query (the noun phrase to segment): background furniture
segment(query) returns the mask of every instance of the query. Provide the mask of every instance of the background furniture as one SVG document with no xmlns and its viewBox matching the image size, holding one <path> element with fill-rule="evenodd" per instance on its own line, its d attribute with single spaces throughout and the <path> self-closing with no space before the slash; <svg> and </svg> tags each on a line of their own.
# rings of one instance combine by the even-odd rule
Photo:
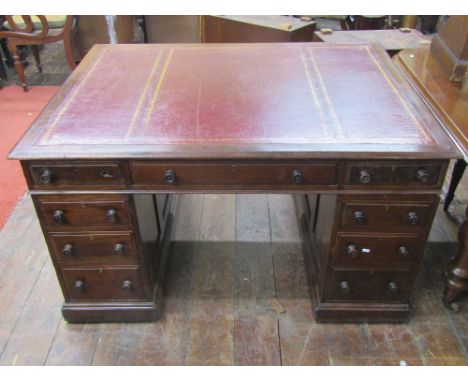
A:
<svg viewBox="0 0 468 382">
<path fill-rule="evenodd" d="M 70 36 L 73 25 L 73 16 L 65 16 L 61 17 L 47 16 L 41 16 L 30 17 L 32 16 L 6 16 L 6 20 L 11 31 L 0 31 L 0 39 L 6 38 L 8 41 L 8 48 L 13 57 L 17 73 L 24 91 L 27 91 L 27 88 L 23 65 L 18 50 L 18 46 L 23 45 L 31 46 L 32 52 L 39 71 L 42 71 L 39 53 L 37 45 L 39 45 L 63 41 L 66 56 L 69 66 L 73 69 L 76 65 L 72 54 L 70 42 Z"/>
<path fill-rule="evenodd" d="M 287 42 L 312 41 L 315 23 L 311 18 L 297 18 L 290 16 L 202 16 L 201 39 L 203 43 L 270 42 Z"/>
<path fill-rule="evenodd" d="M 403 49 L 415 48 L 429 45 L 431 41 L 431 37 L 424 35 L 418 31 L 413 29 L 386 29 L 382 30 L 367 30 L 345 31 L 339 31 L 323 30 L 314 32 L 314 41 L 319 41 L 343 44 L 349 44 L 377 42 L 381 43 L 390 56 L 392 56 Z"/>
<path fill-rule="evenodd" d="M 175 197 L 179 193 L 263 193 L 320 194 L 314 227 L 303 229 L 315 317 L 319 321 L 400 322 L 409 319 L 411 291 L 438 202 L 449 159 L 459 154 L 426 106 L 399 73 L 384 50 L 373 46 L 339 46 L 323 43 L 292 43 L 288 44 L 158 45 L 95 45 L 12 152 L 9 158 L 20 159 L 65 298 L 62 315 L 71 322 L 152 320 L 160 315 L 162 282 Z M 138 62 L 140 68 L 131 79 L 108 69 L 118 62 L 120 72 L 127 72 Z M 301 227 L 310 223 L 310 212 L 299 212 Z"/>
<path fill-rule="evenodd" d="M 434 37 L 431 47 L 402 51 L 395 58 L 395 62 L 415 88 L 426 101 L 443 123 L 444 127 L 463 154 L 463 159 L 457 160 L 453 171 L 449 188 L 445 199 L 444 210 L 448 211 L 449 206 L 453 199 L 458 184 L 464 173 L 468 156 L 468 94 L 466 90 L 467 82 L 453 82 L 454 66 L 448 65 L 446 50 L 438 49 L 446 43 L 442 41 L 448 40 L 447 46 L 454 44 L 460 48 L 460 42 L 467 41 L 468 29 L 468 16 L 451 16 L 442 31 L 447 31 L 450 25 L 464 26 L 464 28 L 452 29 L 452 34 L 448 35 L 443 33 Z M 444 293 L 444 301 L 449 306 L 460 293 L 468 289 L 468 257 L 467 234 L 468 226 L 466 221 L 460 226 L 459 241 L 459 249 L 455 258 L 451 263 L 447 274 L 446 289 Z M 468 45 L 465 44 L 464 49 L 456 52 L 462 57 L 468 53 Z M 451 62 L 456 62 L 454 58 Z"/>
<path fill-rule="evenodd" d="M 72 43 L 73 53 L 76 61 L 81 61 L 94 44 L 104 44 L 129 43 L 133 42 L 135 30 L 135 20 L 134 16 L 127 15 L 123 16 L 81 15 L 77 17 L 76 33 L 73 34 Z"/>
<path fill-rule="evenodd" d="M 146 43 L 197 43 L 201 42 L 201 16 L 193 15 L 179 15 L 175 16 L 151 15 L 145 15 L 144 17 L 146 37 Z"/>
</svg>

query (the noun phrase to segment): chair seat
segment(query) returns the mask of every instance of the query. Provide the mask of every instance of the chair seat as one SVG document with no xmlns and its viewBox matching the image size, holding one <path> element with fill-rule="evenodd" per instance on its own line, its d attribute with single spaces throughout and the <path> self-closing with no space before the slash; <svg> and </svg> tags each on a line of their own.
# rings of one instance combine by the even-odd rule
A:
<svg viewBox="0 0 468 382">
<path fill-rule="evenodd" d="M 60 29 L 64 27 L 66 19 L 66 15 L 45 15 L 50 29 Z M 17 26 L 22 29 L 26 26 L 25 25 L 23 18 L 18 15 L 12 17 Z M 40 30 L 42 26 L 40 19 L 36 16 L 31 16 L 31 20 L 33 23 L 35 30 Z M 12 29 L 8 22 L 6 20 L 3 24 L 4 29 Z"/>
</svg>

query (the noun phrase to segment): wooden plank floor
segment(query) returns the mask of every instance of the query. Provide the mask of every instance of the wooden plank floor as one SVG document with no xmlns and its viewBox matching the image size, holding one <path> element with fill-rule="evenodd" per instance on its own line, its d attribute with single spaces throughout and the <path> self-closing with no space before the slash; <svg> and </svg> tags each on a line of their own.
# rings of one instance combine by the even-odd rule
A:
<svg viewBox="0 0 468 382">
<path fill-rule="evenodd" d="M 350 365 L 398 365 L 402 362 L 412 365 L 468 365 L 468 298 L 460 298 L 461 311 L 457 314 L 447 310 L 440 301 L 443 288 L 441 274 L 449 258 L 456 251 L 457 222 L 450 220 L 439 208 L 414 293 L 413 315 L 409 324 L 318 324 L 313 321 L 301 246 L 292 197 L 287 195 L 181 195 L 166 287 L 166 296 L 163 319 L 157 322 L 132 324 L 68 324 L 62 319 L 60 310 L 62 297 L 29 195 L 24 195 L 0 236 L 0 365 Z M 462 211 L 464 203 L 457 199 L 454 204 L 454 215 Z"/>
</svg>

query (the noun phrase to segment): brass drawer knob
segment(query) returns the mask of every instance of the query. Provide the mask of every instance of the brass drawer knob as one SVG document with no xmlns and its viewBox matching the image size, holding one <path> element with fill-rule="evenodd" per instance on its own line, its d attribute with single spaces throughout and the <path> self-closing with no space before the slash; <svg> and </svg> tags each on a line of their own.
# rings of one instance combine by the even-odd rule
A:
<svg viewBox="0 0 468 382">
<path fill-rule="evenodd" d="M 350 289 L 349 285 L 347 281 L 341 281 L 339 284 L 340 291 L 344 294 L 348 294 L 350 293 Z"/>
<path fill-rule="evenodd" d="M 53 213 L 53 221 L 57 223 L 63 223 L 64 219 L 64 212 L 60 210 L 55 210 Z"/>
<path fill-rule="evenodd" d="M 409 255 L 409 249 L 405 246 L 400 246 L 398 249 L 399 254 L 404 257 L 408 257 Z"/>
<path fill-rule="evenodd" d="M 45 168 L 41 170 L 40 177 L 40 181 L 44 184 L 50 184 L 52 181 L 52 173 L 49 169 Z"/>
<path fill-rule="evenodd" d="M 304 183 L 304 177 L 303 172 L 298 170 L 294 170 L 292 173 L 292 182 L 295 184 L 300 184 Z"/>
<path fill-rule="evenodd" d="M 348 245 L 347 248 L 347 253 L 351 258 L 355 258 L 358 254 L 358 251 L 356 246 L 354 245 Z"/>
<path fill-rule="evenodd" d="M 366 184 L 370 183 L 371 179 L 372 178 L 370 172 L 366 170 L 361 170 L 360 173 L 359 180 L 361 184 Z"/>
<path fill-rule="evenodd" d="M 412 225 L 417 225 L 419 222 L 419 218 L 416 212 L 409 212 L 407 215 L 407 222 Z"/>
<path fill-rule="evenodd" d="M 353 213 L 353 217 L 352 217 L 355 223 L 360 224 L 362 224 L 365 220 L 365 216 L 363 212 L 361 211 L 356 211 Z"/>
<path fill-rule="evenodd" d="M 424 170 L 418 170 L 416 173 L 416 180 L 420 183 L 425 184 L 429 182 L 429 175 L 428 171 Z"/>
<path fill-rule="evenodd" d="M 62 250 L 63 255 L 68 256 L 73 256 L 74 254 L 74 249 L 72 244 L 65 244 L 65 245 Z"/>
<path fill-rule="evenodd" d="M 119 244 L 115 244 L 113 251 L 114 255 L 123 255 L 123 251 L 124 247 L 123 244 L 117 243 Z"/>
<path fill-rule="evenodd" d="M 128 280 L 124 280 L 122 284 L 122 290 L 126 292 L 129 292 L 133 290 L 133 285 L 132 281 Z"/>
<path fill-rule="evenodd" d="M 177 177 L 176 178 L 176 173 L 172 170 L 167 170 L 164 175 L 164 179 L 165 183 L 170 184 L 175 184 Z"/>
<path fill-rule="evenodd" d="M 115 223 L 117 219 L 117 212 L 113 209 L 109 209 L 106 214 L 106 220 L 110 223 Z"/>
<path fill-rule="evenodd" d="M 74 290 L 78 293 L 83 293 L 84 291 L 85 285 L 84 281 L 80 280 L 76 280 L 74 284 Z"/>
<path fill-rule="evenodd" d="M 387 288 L 389 292 L 389 293 L 394 294 L 398 293 L 399 289 L 396 283 L 394 282 L 390 282 L 387 286 Z"/>
</svg>

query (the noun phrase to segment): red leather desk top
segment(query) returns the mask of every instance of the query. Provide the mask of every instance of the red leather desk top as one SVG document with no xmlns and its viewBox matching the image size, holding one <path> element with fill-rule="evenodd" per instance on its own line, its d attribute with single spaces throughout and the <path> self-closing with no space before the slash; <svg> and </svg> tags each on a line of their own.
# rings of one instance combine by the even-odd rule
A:
<svg viewBox="0 0 468 382">
<path fill-rule="evenodd" d="M 122 157 L 197 157 L 288 156 L 315 157 L 319 156 L 364 157 L 371 153 L 389 157 L 453 157 L 458 155 L 433 116 L 395 69 L 383 50 L 370 45 L 331 45 L 323 43 L 277 44 L 155 45 L 98 45 L 93 48 L 13 151 L 9 157 L 22 159 L 49 158 Z"/>
</svg>

